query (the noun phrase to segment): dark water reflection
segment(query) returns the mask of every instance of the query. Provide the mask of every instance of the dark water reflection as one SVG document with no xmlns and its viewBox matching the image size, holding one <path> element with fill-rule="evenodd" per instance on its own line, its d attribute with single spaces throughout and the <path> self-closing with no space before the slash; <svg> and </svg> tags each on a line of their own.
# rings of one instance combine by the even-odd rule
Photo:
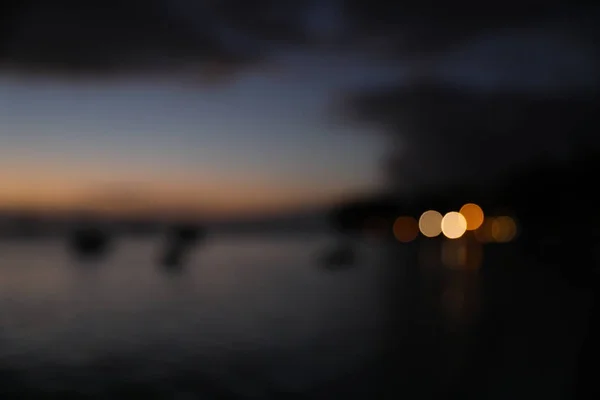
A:
<svg viewBox="0 0 600 400">
<path fill-rule="evenodd" d="M 369 265 L 368 258 L 361 267 L 338 276 L 325 276 L 312 262 L 323 241 L 319 239 L 283 239 L 273 240 L 251 238 L 216 240 L 201 249 L 192 251 L 184 272 L 180 275 L 167 277 L 156 265 L 157 254 L 161 249 L 159 240 L 131 240 L 120 243 L 108 262 L 91 269 L 73 259 L 59 242 L 1 244 L 3 256 L 0 266 L 0 354 L 2 364 L 26 369 L 43 386 L 59 382 L 52 376 L 61 370 L 94 375 L 103 361 L 115 367 L 134 364 L 137 368 L 123 368 L 132 379 L 150 379 L 184 369 L 218 380 L 221 386 L 241 395 L 270 391 L 280 387 L 289 391 L 301 391 L 362 367 L 375 352 L 381 327 L 379 269 Z M 120 374 L 113 373 L 101 379 L 116 379 Z"/>
<path fill-rule="evenodd" d="M 586 293 L 575 291 L 562 284 L 557 274 L 531 267 L 507 245 L 482 249 L 480 264 L 463 269 L 447 253 L 442 242 L 430 241 L 401 246 L 363 242 L 356 245 L 356 267 L 335 272 L 319 269 L 317 259 L 331 239 L 324 236 L 309 238 L 215 238 L 190 252 L 188 262 L 180 274 L 168 274 L 155 264 L 162 250 L 159 239 L 122 240 L 106 262 L 94 268 L 83 268 L 58 241 L 1 243 L 0 280 L 0 374 L 17 374 L 19 378 L 2 390 L 30 391 L 36 396 L 70 390 L 102 398 L 138 396 L 172 398 L 175 393 L 202 393 L 212 398 L 278 398 L 301 393 L 305 399 L 358 394 L 366 397 L 407 396 L 414 398 L 466 397 L 479 398 L 564 398 L 570 389 L 577 347 L 585 327 Z"/>
<path fill-rule="evenodd" d="M 558 271 L 522 258 L 513 245 L 478 246 L 472 242 L 431 240 L 411 244 L 406 248 L 388 250 L 386 259 L 391 271 L 396 268 L 396 278 L 387 280 L 388 307 L 390 319 L 386 328 L 388 355 L 385 359 L 397 367 L 389 371 L 392 388 L 385 389 L 398 397 L 424 398 L 454 398 L 493 399 L 542 397 L 556 399 L 573 398 L 577 354 L 586 330 L 591 292 L 567 286 Z"/>
</svg>

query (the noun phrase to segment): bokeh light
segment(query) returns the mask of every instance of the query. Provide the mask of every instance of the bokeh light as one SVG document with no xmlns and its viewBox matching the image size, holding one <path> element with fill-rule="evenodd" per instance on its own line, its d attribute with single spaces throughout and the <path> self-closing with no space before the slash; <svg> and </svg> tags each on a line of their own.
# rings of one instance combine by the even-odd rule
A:
<svg viewBox="0 0 600 400">
<path fill-rule="evenodd" d="M 450 239 L 455 239 L 459 238 L 465 234 L 467 226 L 467 222 L 464 216 L 458 212 L 448 212 L 443 218 L 441 224 L 442 231 L 445 236 Z"/>
<path fill-rule="evenodd" d="M 442 221 L 443 217 L 442 214 L 434 210 L 429 210 L 422 214 L 419 220 L 419 228 L 421 233 L 425 236 L 431 238 L 439 236 L 442 232 Z"/>
<path fill-rule="evenodd" d="M 418 223 L 415 218 L 408 216 L 401 216 L 396 219 L 393 226 L 393 233 L 397 240 L 403 243 L 407 243 L 412 241 L 416 239 L 418 235 L 419 229 Z"/>
<path fill-rule="evenodd" d="M 483 211 L 479 205 L 472 203 L 468 203 L 463 206 L 460 210 L 460 214 L 464 216 L 467 222 L 467 230 L 472 231 L 477 229 L 483 224 L 484 220 L 484 215 Z"/>
<path fill-rule="evenodd" d="M 486 217 L 482 224 L 479 228 L 474 231 L 474 235 L 477 241 L 483 244 L 490 243 L 495 241 L 492 233 L 493 225 L 495 218 L 493 217 Z"/>
<path fill-rule="evenodd" d="M 511 241 L 516 237 L 517 233 L 517 227 L 516 223 L 512 217 L 506 216 L 499 216 L 493 220 L 491 230 L 491 234 L 494 240 L 499 243 L 507 243 Z"/>
</svg>

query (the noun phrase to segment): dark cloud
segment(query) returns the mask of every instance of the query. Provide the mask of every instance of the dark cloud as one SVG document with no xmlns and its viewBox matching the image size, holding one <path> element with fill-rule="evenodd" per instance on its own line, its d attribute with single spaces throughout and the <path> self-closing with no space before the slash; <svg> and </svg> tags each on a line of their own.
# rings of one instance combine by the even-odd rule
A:
<svg viewBox="0 0 600 400">
<path fill-rule="evenodd" d="M 75 71 L 83 70 L 98 72 L 141 63 L 156 62 L 159 52 L 162 59 L 190 54 L 190 50 L 202 48 L 205 54 L 211 55 L 217 50 L 213 42 L 197 34 L 192 36 L 181 27 L 175 27 L 160 11 L 156 2 L 150 1 L 145 4 L 136 1 L 120 2 L 115 0 L 82 2 L 70 1 L 45 2 L 37 1 L 26 1 L 13 11 L 12 27 L 5 33 L 2 59 L 5 65 L 13 68 Z"/>
<path fill-rule="evenodd" d="M 373 121 L 395 138 L 398 145 L 387 160 L 387 166 L 393 182 L 403 185 L 437 184 L 451 180 L 480 180 L 504 173 L 511 167 L 542 156 L 563 157 L 584 144 L 591 145 L 599 124 L 592 119 L 600 105 L 596 91 L 563 91 L 552 93 L 501 91 L 488 92 L 460 87 L 431 83 L 405 86 L 349 96 L 345 114 L 363 120 Z"/>
<path fill-rule="evenodd" d="M 491 3 L 487 2 L 459 1 L 446 2 L 437 0 L 414 2 L 375 0 L 368 1 L 360 0 L 344 0 L 343 7 L 349 26 L 350 37 L 361 43 L 368 37 L 367 45 L 382 42 L 382 47 L 392 56 L 400 56 L 404 57 L 417 56 L 422 57 L 448 49 L 458 43 L 484 33 L 526 24 L 537 24 L 552 18 L 572 19 L 588 14 L 591 10 L 597 13 L 598 7 L 589 2 L 556 0 L 545 1 L 539 0 L 510 0 Z"/>
<path fill-rule="evenodd" d="M 565 157 L 573 150 L 591 142 L 598 125 L 594 116 L 598 106 L 599 79 L 596 72 L 600 63 L 597 44 L 599 35 L 598 7 L 587 10 L 576 3 L 550 5 L 545 11 L 532 14 L 519 8 L 516 3 L 502 3 L 516 13 L 487 14 L 483 9 L 467 13 L 459 7 L 448 10 L 446 14 L 415 12 L 413 21 L 434 21 L 440 17 L 440 24 L 424 25 L 423 31 L 409 29 L 408 36 L 399 34 L 388 41 L 387 53 L 397 58 L 417 56 L 407 81 L 372 90 L 349 94 L 342 105 L 343 116 L 371 122 L 389 135 L 391 146 L 384 167 L 391 180 L 399 189 L 414 188 L 451 182 L 479 181 L 506 173 L 509 168 L 543 157 Z M 373 23 L 372 29 L 400 33 L 404 28 Z M 394 38 L 405 39 L 410 46 L 401 47 Z M 399 15 L 388 9 L 380 15 Z"/>
<path fill-rule="evenodd" d="M 264 40 L 271 40 L 295 43 L 306 41 L 306 20 L 308 11 L 314 1 L 308 0 L 283 1 L 275 0 L 256 0 L 252 1 L 234 0 L 210 1 L 210 8 L 222 22 L 244 35 Z"/>
<path fill-rule="evenodd" d="M 331 0 L 170 0 L 5 0 L 0 7 L 0 59 L 5 66 L 27 69 L 101 72 L 124 69 L 142 69 L 186 64 L 207 60 L 243 65 L 247 62 L 265 58 L 271 53 L 291 44 L 313 46 L 332 39 L 332 32 L 314 27 L 327 25 L 323 18 L 336 24 L 335 40 L 360 49 L 364 43 L 384 42 L 384 54 L 405 57 L 415 52 L 421 54 L 438 52 L 450 45 L 485 31 L 555 15 L 568 15 L 578 8 L 578 2 L 524 0 L 480 5 L 465 1 L 453 2 L 430 1 L 414 3 L 385 1 Z"/>
<path fill-rule="evenodd" d="M 478 50 L 468 47 L 483 37 L 509 32 L 517 43 L 533 30 L 541 27 L 541 36 L 548 36 L 553 29 L 567 34 L 566 48 L 580 47 L 589 53 L 581 62 L 593 67 L 600 57 L 597 44 L 600 39 L 599 7 L 590 2 L 574 1 L 509 0 L 501 2 L 443 1 L 400 2 L 372 0 L 204 0 L 5 0 L 0 7 L 0 62 L 4 68 L 13 68 L 25 71 L 101 73 L 204 65 L 203 73 L 229 74 L 248 64 L 268 60 L 270 55 L 288 46 L 314 46 L 335 37 L 335 44 L 361 52 L 367 47 L 375 54 L 402 60 L 415 68 L 427 84 L 407 85 L 348 95 L 346 114 L 381 124 L 397 144 L 387 162 L 396 182 L 431 181 L 443 176 L 479 178 L 484 170 L 494 174 L 507 165 L 540 153 L 554 153 L 567 147 L 577 135 L 581 138 L 590 133 L 584 126 L 597 102 L 585 91 L 586 79 L 579 80 L 577 89 L 566 81 L 564 70 L 549 75 L 548 68 L 570 68 L 568 63 L 552 61 L 576 59 L 571 55 L 536 41 L 508 55 L 499 51 L 505 45 L 490 39 Z M 336 33 L 314 27 L 316 3 L 330 3 L 328 19 L 336 19 Z M 449 74 L 443 84 L 439 75 L 450 54 L 459 56 L 454 61 L 460 73 Z M 550 89 L 536 92 L 523 87 L 538 73 L 549 77 L 537 89 Z M 502 78 L 490 91 L 489 72 L 497 68 Z M 551 56 L 536 64 L 529 56 L 531 49 Z M 557 80 L 563 83 L 558 91 L 551 87 Z M 496 60 L 491 63 L 477 64 L 481 59 Z M 461 78 L 475 84 L 457 84 Z"/>
<path fill-rule="evenodd" d="M 123 70 L 140 70 L 179 66 L 207 61 L 228 64 L 243 64 L 261 56 L 260 49 L 250 46 L 246 38 L 267 39 L 276 34 L 287 39 L 292 29 L 285 29 L 286 24 L 276 24 L 279 19 L 257 18 L 263 14 L 239 1 L 205 2 L 169 2 L 157 0 L 90 0 L 86 1 L 68 0 L 45 1 L 41 0 L 26 0 L 3 3 L 0 11 L 2 26 L 0 41 L 0 60 L 5 68 L 50 72 L 55 71 L 100 73 Z M 226 6 L 232 7 L 230 12 L 226 12 Z"/>
</svg>

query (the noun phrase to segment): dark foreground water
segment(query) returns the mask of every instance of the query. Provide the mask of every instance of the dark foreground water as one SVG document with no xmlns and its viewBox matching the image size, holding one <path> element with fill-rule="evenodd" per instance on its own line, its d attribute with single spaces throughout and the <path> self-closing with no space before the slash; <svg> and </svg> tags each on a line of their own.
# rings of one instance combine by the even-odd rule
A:
<svg viewBox="0 0 600 400">
<path fill-rule="evenodd" d="M 576 353 L 585 325 L 586 294 L 567 288 L 553 273 L 543 273 L 512 256 L 509 248 L 486 249 L 483 264 L 475 271 L 454 270 L 423 260 L 423 254 L 436 258 L 437 252 L 421 245 L 397 246 L 363 242 L 358 245 L 359 259 L 355 268 L 336 272 L 321 268 L 316 259 L 332 243 L 329 237 L 214 237 L 196 250 L 183 270 L 163 270 L 159 265 L 159 240 L 122 240 L 103 263 L 81 263 L 72 258 L 61 241 L 5 242 L 0 245 L 0 373 L 2 398 L 328 398 L 355 395 L 360 398 L 443 398 L 476 394 L 475 398 L 569 398 Z"/>
</svg>

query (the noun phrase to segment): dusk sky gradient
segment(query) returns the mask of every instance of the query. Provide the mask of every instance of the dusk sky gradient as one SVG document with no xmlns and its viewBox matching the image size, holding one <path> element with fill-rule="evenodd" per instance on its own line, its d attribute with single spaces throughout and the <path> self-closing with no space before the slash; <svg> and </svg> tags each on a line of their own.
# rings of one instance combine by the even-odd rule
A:
<svg viewBox="0 0 600 400">
<path fill-rule="evenodd" d="M 230 80 L 209 85 L 192 75 L 150 76 L 124 80 L 90 81 L 64 81 L 44 77 L 28 78 L 7 74 L 0 79 L 0 174 L 3 184 L 0 200 L 1 206 L 26 205 L 56 209 L 92 205 L 108 208 L 112 202 L 131 208 L 184 209 L 194 212 L 264 212 L 269 210 L 327 203 L 345 193 L 375 189 L 382 184 L 378 165 L 386 147 L 384 138 L 365 131 L 373 128 L 355 126 L 332 118 L 326 112 L 330 103 L 344 90 L 366 84 L 376 84 L 399 75 L 397 67 L 372 65 L 345 57 L 321 57 L 291 54 L 282 58 L 276 71 L 250 70 Z"/>
<path fill-rule="evenodd" d="M 288 46 L 273 51 L 267 60 L 241 65 L 236 73 L 227 70 L 215 81 L 194 61 L 180 63 L 181 70 L 135 73 L 131 75 L 78 78 L 66 71 L 60 74 L 28 74 L 27 68 L 0 66 L 0 209 L 28 208 L 48 210 L 94 209 L 115 212 L 174 212 L 222 215 L 261 213 L 328 204 L 347 194 L 383 189 L 382 161 L 403 138 L 421 134 L 410 131 L 410 126 L 395 127 L 392 136 L 376 124 L 369 124 L 354 115 L 339 116 L 333 109 L 351 92 L 409 85 L 408 62 L 399 57 L 376 60 L 362 45 L 351 50 L 343 48 Z M 567 17 L 475 35 L 438 54 L 426 74 L 434 81 L 482 91 L 551 91 L 599 86 L 598 56 L 591 40 L 583 33 L 573 36 L 573 26 L 582 25 Z M 105 60 L 92 47 L 81 48 L 82 40 L 104 45 L 108 61 L 121 62 L 122 50 L 165 51 L 190 51 L 169 24 L 159 25 L 167 31 L 150 32 L 157 35 L 145 41 L 144 33 L 154 22 L 140 25 L 130 22 L 137 13 L 145 10 L 134 2 L 115 30 L 102 37 L 103 21 L 77 2 L 83 14 L 55 13 L 35 15 L 17 30 L 16 41 L 6 48 L 13 58 L 51 71 L 60 57 L 94 67 Z M 304 22 L 316 36 L 334 41 L 344 27 L 336 18 L 336 1 L 327 2 L 331 7 L 312 7 Z M 219 28 L 205 19 L 212 14 L 190 2 L 182 1 L 171 4 L 177 20 L 190 19 L 194 40 L 202 40 L 201 29 Z M 239 34 L 232 45 L 238 49 L 250 48 Z M 401 148 L 420 161 L 422 148 Z M 122 43 L 118 34 L 136 33 L 130 43 Z M 78 18 L 84 15 L 97 25 L 89 27 Z M 37 6 L 52 11 L 50 3 L 36 2 Z"/>
</svg>

